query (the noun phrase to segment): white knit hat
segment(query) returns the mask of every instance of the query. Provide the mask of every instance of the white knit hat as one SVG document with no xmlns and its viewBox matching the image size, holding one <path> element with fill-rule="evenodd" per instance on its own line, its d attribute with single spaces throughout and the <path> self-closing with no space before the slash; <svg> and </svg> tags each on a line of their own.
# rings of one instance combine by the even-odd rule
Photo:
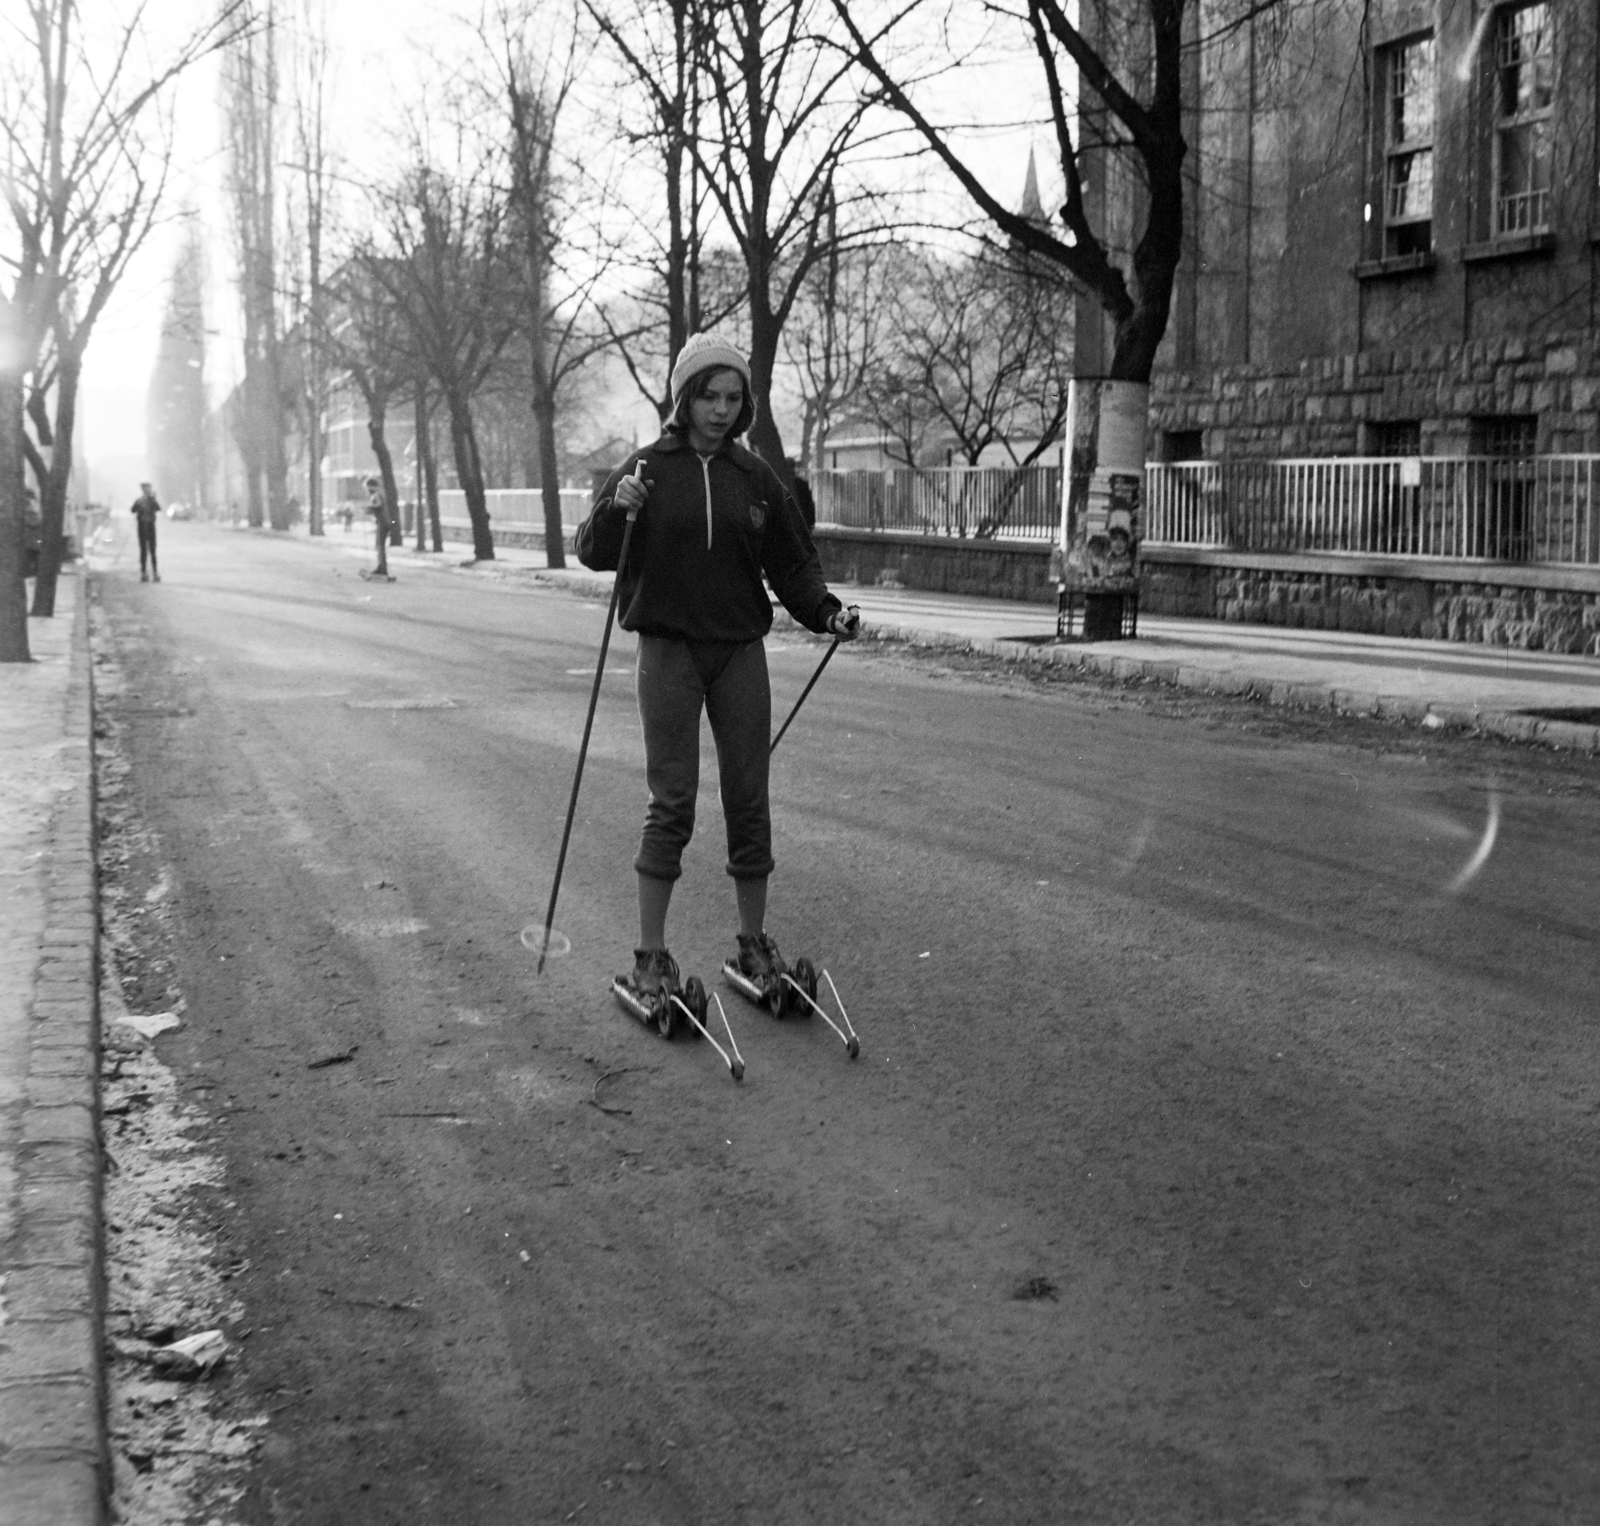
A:
<svg viewBox="0 0 1600 1526">
<path fill-rule="evenodd" d="M 694 334 L 687 339 L 672 369 L 669 388 L 675 404 L 684 388 L 693 377 L 708 369 L 724 368 L 733 369 L 741 375 L 748 391 L 751 381 L 749 361 L 727 338 L 714 332 Z"/>
</svg>

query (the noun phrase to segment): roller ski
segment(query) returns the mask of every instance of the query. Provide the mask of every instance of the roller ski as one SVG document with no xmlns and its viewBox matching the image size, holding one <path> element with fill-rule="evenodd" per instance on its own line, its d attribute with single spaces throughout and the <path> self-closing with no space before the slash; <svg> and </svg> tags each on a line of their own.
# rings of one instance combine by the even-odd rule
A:
<svg viewBox="0 0 1600 1526">
<path fill-rule="evenodd" d="M 714 1038 L 708 1027 L 710 1000 L 701 981 L 693 976 L 680 984 L 678 965 L 665 950 L 637 950 L 635 967 L 629 974 L 613 978 L 612 991 L 619 1005 L 633 1017 L 668 1041 L 691 1029 L 708 1040 L 727 1065 L 735 1082 L 743 1079 L 745 1067 L 719 999 L 716 1003 L 727 1035 L 730 1053 Z"/>
<path fill-rule="evenodd" d="M 396 577 L 385 570 L 371 570 L 363 568 L 358 570 L 359 576 L 366 581 L 374 581 L 392 583 L 396 581 Z"/>
<path fill-rule="evenodd" d="M 843 1043 L 851 1059 L 859 1057 L 860 1043 L 829 973 L 825 969 L 820 972 L 820 980 L 825 980 L 844 1027 L 839 1026 L 819 1002 L 819 972 L 809 958 L 800 957 L 791 968 L 783 959 L 773 939 L 765 933 L 753 936 L 740 934 L 738 953 L 724 962 L 722 973 L 728 984 L 755 1005 L 765 1008 L 775 1018 L 821 1016 Z"/>
</svg>

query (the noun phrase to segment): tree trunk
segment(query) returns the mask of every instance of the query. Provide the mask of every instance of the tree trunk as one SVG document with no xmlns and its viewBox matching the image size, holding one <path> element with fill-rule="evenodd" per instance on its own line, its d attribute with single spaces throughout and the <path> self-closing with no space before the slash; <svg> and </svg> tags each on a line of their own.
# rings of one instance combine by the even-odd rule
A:
<svg viewBox="0 0 1600 1526">
<path fill-rule="evenodd" d="M 41 543 L 32 614 L 38 617 L 54 616 L 56 586 L 64 556 L 65 506 L 72 464 L 77 394 L 82 360 L 70 345 L 58 340 L 59 362 L 56 386 L 56 414 L 50 467 L 40 495 Z"/>
<path fill-rule="evenodd" d="M 22 387 L 20 378 L 11 372 L 0 372 L 0 662 L 29 662 L 31 658 L 28 638 L 23 531 L 24 485 L 22 452 Z"/>
<path fill-rule="evenodd" d="M 418 382 L 415 409 L 416 448 L 419 467 L 419 493 L 417 535 L 417 551 L 427 550 L 424 539 L 425 527 L 431 530 L 433 552 L 438 553 L 443 551 L 442 530 L 439 517 L 436 455 L 434 451 L 431 424 L 432 411 L 425 384 Z"/>
<path fill-rule="evenodd" d="M 749 432 L 749 441 L 752 448 L 777 474 L 785 489 L 792 491 L 793 474 L 771 406 L 771 390 L 781 326 L 772 313 L 756 313 L 751 313 L 751 386 L 755 404 L 755 420 Z"/>
<path fill-rule="evenodd" d="M 288 465 L 282 403 L 282 342 L 276 335 L 274 322 L 264 377 L 261 423 L 266 435 L 263 452 L 269 520 L 273 531 L 284 532 L 290 529 L 288 502 Z"/>
<path fill-rule="evenodd" d="M 449 414 L 453 450 L 459 483 L 463 492 L 472 529 L 475 560 L 494 560 L 495 553 L 486 498 L 482 466 L 468 400 L 452 389 L 446 391 L 446 403 Z"/>
<path fill-rule="evenodd" d="M 544 536 L 547 567 L 554 569 L 565 569 L 560 483 L 555 432 L 555 401 L 547 387 L 536 390 L 533 412 L 537 439 L 544 520 Z"/>
<path fill-rule="evenodd" d="M 400 545 L 391 528 L 398 522 L 398 492 L 392 457 L 385 435 L 386 403 L 382 397 L 369 396 L 367 400 L 369 441 L 378 464 L 385 504 L 385 520 L 390 529 L 390 544 Z"/>
<path fill-rule="evenodd" d="M 321 420 L 320 383 L 314 378 L 310 403 L 307 437 L 308 461 L 307 474 L 308 532 L 313 538 L 325 535 L 321 464 L 325 449 Z"/>
</svg>

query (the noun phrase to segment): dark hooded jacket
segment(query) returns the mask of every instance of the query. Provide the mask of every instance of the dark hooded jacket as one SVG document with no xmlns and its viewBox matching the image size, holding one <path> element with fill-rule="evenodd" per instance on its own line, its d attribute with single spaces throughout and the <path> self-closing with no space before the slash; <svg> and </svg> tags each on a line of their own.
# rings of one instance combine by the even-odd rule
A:
<svg viewBox="0 0 1600 1526">
<path fill-rule="evenodd" d="M 819 634 L 841 603 L 827 589 L 813 543 L 798 508 L 770 467 L 742 445 L 726 440 L 712 456 L 702 459 L 679 434 L 671 432 L 632 456 L 607 480 L 589 517 L 576 532 L 578 560 L 595 571 L 616 569 L 627 515 L 613 500 L 618 483 L 642 462 L 650 493 L 635 525 L 618 594 L 619 624 L 633 632 L 698 641 L 751 641 L 766 635 L 773 621 L 763 574 L 791 616 Z"/>
</svg>

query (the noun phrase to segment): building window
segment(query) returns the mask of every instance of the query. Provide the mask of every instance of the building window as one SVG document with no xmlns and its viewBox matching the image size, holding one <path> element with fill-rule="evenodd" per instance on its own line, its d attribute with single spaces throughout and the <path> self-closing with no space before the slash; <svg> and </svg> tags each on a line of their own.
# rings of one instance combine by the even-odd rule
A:
<svg viewBox="0 0 1600 1526">
<path fill-rule="evenodd" d="M 1433 148 L 1435 116 L 1435 41 L 1429 36 L 1394 45 L 1384 53 L 1384 256 L 1391 257 L 1432 252 Z"/>
<path fill-rule="evenodd" d="M 1164 430 L 1164 458 L 1170 462 L 1182 462 L 1204 460 L 1204 431 L 1199 429 Z"/>
<path fill-rule="evenodd" d="M 1371 455 L 1386 458 L 1416 457 L 1422 455 L 1420 420 L 1388 420 L 1374 422 L 1370 427 Z"/>
<path fill-rule="evenodd" d="M 1544 232 L 1548 226 L 1552 163 L 1554 60 L 1550 6 L 1542 2 L 1510 6 L 1498 12 L 1495 19 L 1493 167 L 1494 186 L 1494 231 L 1497 238 Z"/>
<path fill-rule="evenodd" d="M 1506 459 L 1526 458 L 1535 455 L 1537 446 L 1537 415 L 1485 415 L 1472 419 L 1472 434 L 1475 454 Z"/>
<path fill-rule="evenodd" d="M 1537 448 L 1538 420 L 1536 415 L 1488 415 L 1472 419 L 1474 453 L 1491 459 L 1469 462 L 1466 526 L 1466 554 L 1504 562 L 1527 561 L 1531 548 L 1535 482 L 1534 456 Z"/>
</svg>

